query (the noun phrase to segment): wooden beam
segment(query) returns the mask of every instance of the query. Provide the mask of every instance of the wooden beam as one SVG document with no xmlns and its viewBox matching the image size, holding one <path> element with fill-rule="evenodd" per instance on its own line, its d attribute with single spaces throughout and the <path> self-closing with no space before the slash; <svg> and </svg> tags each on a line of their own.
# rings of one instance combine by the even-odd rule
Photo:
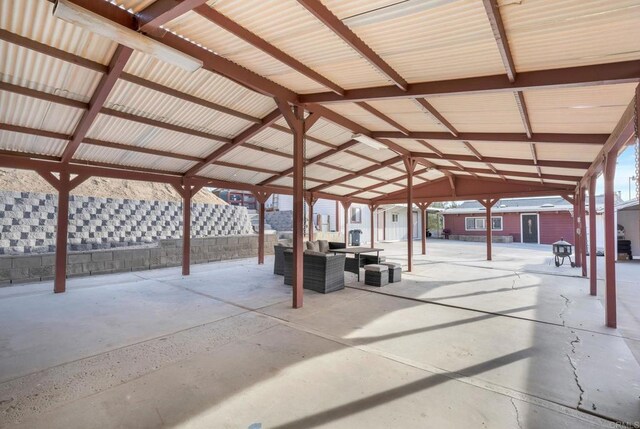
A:
<svg viewBox="0 0 640 429">
<path fill-rule="evenodd" d="M 507 74 L 509 81 L 513 83 L 516 79 L 516 71 L 501 15 L 498 7 L 497 0 L 483 0 L 483 4 L 493 32 L 495 40 Z"/>
<path fill-rule="evenodd" d="M 288 66 L 297 72 L 326 87 L 337 94 L 341 95 L 345 92 L 341 87 L 297 60 L 240 25 L 211 7 L 203 5 L 194 9 L 196 13 L 248 43 L 263 52 Z"/>
<path fill-rule="evenodd" d="M 357 102 L 356 104 L 363 109 L 377 117 L 388 124 L 395 128 L 399 131 L 406 135 L 410 132 L 404 127 L 388 116 L 379 111 L 369 104 L 365 102 Z"/>
<path fill-rule="evenodd" d="M 167 23 L 172 20 L 205 3 L 208 0 L 157 0 L 136 14 L 138 31 L 145 33 L 150 33 L 155 31 L 162 25 Z"/>
<path fill-rule="evenodd" d="M 576 169 L 585 169 L 589 168 L 590 163 L 586 162 L 565 161 L 545 160 L 539 160 L 538 163 L 541 167 L 552 167 Z M 490 157 L 483 157 L 483 161 L 495 164 L 518 165 L 526 165 L 535 166 L 533 160 L 529 159 L 512 158 Z M 459 155 L 447 154 L 445 159 L 466 162 L 478 162 L 476 156 Z M 412 156 L 417 158 L 436 159 L 441 159 L 438 155 L 432 153 L 412 152 Z"/>
<path fill-rule="evenodd" d="M 109 64 L 109 70 L 101 79 L 89 103 L 89 108 L 83 115 L 79 122 L 71 139 L 65 148 L 61 158 L 63 162 L 68 163 L 73 157 L 77 149 L 92 125 L 117 81 L 133 51 L 132 49 L 119 44 Z"/>
<path fill-rule="evenodd" d="M 363 41 L 346 25 L 318 0 L 297 0 L 303 6 L 319 20 L 372 65 L 392 82 L 401 90 L 406 90 L 408 86 L 407 82 L 388 64 Z"/>
<path fill-rule="evenodd" d="M 452 124 L 444 118 L 445 117 L 436 110 L 426 99 L 422 98 L 416 98 L 415 101 L 419 108 L 431 116 L 445 128 L 454 136 L 456 137 L 458 136 L 458 132 Z"/>
<path fill-rule="evenodd" d="M 196 174 L 208 165 L 212 163 L 235 148 L 245 143 L 245 142 L 276 122 L 282 115 L 279 109 L 277 108 L 262 119 L 261 124 L 255 124 L 251 126 L 237 136 L 228 144 L 219 148 L 207 156 L 204 161 L 200 162 L 186 172 L 185 176 L 192 176 Z"/>
<path fill-rule="evenodd" d="M 603 145 L 608 138 L 608 134 L 577 134 L 555 133 L 534 133 L 530 139 L 525 133 L 469 132 L 460 132 L 457 137 L 445 132 L 410 132 L 409 136 L 399 132 L 379 131 L 371 132 L 371 137 L 378 139 L 386 138 L 399 139 L 411 139 L 416 140 L 420 139 L 435 140 L 482 142 L 487 141 L 506 144 L 521 143 L 546 143 L 569 144 L 586 144 Z"/>
<path fill-rule="evenodd" d="M 339 103 L 378 100 L 416 98 L 463 94 L 482 94 L 506 92 L 523 91 L 534 89 L 577 87 L 631 83 L 640 83 L 640 60 L 627 61 L 526 72 L 519 73 L 517 80 L 513 83 L 503 74 L 498 75 L 414 83 L 410 84 L 406 92 L 394 86 L 372 87 L 346 90 L 344 96 L 328 92 L 299 95 L 299 101 L 306 104 L 313 103 Z"/>
</svg>

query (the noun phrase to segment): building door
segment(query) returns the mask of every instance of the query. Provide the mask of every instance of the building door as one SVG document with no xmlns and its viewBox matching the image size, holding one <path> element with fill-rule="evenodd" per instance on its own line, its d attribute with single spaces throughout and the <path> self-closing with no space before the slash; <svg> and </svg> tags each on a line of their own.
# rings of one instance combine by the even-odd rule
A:
<svg viewBox="0 0 640 429">
<path fill-rule="evenodd" d="M 539 243 L 538 218 L 538 214 L 522 214 L 521 217 L 522 243 Z"/>
</svg>

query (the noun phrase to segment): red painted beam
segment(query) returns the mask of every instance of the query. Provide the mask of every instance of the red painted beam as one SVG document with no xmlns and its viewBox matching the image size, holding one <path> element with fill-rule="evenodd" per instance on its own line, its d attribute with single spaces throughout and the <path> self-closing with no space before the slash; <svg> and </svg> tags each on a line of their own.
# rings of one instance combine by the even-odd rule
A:
<svg viewBox="0 0 640 429">
<path fill-rule="evenodd" d="M 397 163 L 403 159 L 400 157 L 394 157 L 383 162 L 379 165 L 374 165 L 346 175 L 328 182 L 324 184 L 311 189 L 309 190 L 312 192 L 320 191 L 321 190 L 334 185 L 338 185 L 343 182 L 353 179 L 385 167 L 389 165 Z"/>
<path fill-rule="evenodd" d="M 533 160 L 527 159 L 493 157 L 483 157 L 483 161 L 494 164 L 523 165 L 533 166 L 538 165 L 542 167 L 552 167 L 578 169 L 587 169 L 591 163 L 585 162 L 565 161 L 539 160 L 536 165 Z M 465 162 L 478 162 L 478 160 L 475 156 L 447 154 L 445 159 L 451 161 L 451 160 Z M 437 154 L 418 152 L 412 152 L 412 156 L 417 158 L 436 159 L 441 159 Z"/>
<path fill-rule="evenodd" d="M 431 140 L 464 141 L 480 141 L 484 142 L 488 141 L 509 144 L 521 142 L 526 143 L 555 143 L 578 144 L 588 144 L 603 145 L 606 141 L 609 135 L 607 134 L 572 134 L 550 133 L 536 133 L 530 138 L 524 133 L 481 133 L 471 132 L 459 133 L 457 137 L 449 133 L 441 132 L 418 132 L 412 131 L 409 135 L 405 135 L 399 132 L 379 131 L 375 131 L 371 133 L 372 138 L 381 139 L 389 138 L 398 139 L 411 139 L 416 140 L 420 139 Z"/>
<path fill-rule="evenodd" d="M 365 59 L 392 82 L 401 90 L 406 90 L 409 84 L 388 64 L 377 54 L 347 26 L 318 0 L 298 0 L 300 4 L 306 8 L 311 13 Z"/>
<path fill-rule="evenodd" d="M 297 72 L 326 87 L 337 94 L 342 95 L 345 90 L 333 82 L 271 44 L 248 30 L 216 10 L 206 5 L 203 5 L 194 9 L 196 13 L 248 43 L 263 52 L 288 66 Z"/>
<path fill-rule="evenodd" d="M 66 147 L 62 155 L 62 161 L 68 163 L 72 158 L 103 106 L 111 91 L 115 85 L 127 62 L 134 51 L 130 48 L 120 45 L 119 44 L 109 65 L 109 70 L 101 79 L 89 103 L 89 108 L 83 115 L 76 128 L 72 138 Z"/>
<path fill-rule="evenodd" d="M 373 107 L 369 104 L 365 102 L 357 102 L 356 104 L 363 109 L 373 115 L 395 128 L 399 131 L 405 135 L 409 135 L 409 130 L 407 129 L 391 118 Z"/>
<path fill-rule="evenodd" d="M 597 217 L 596 196 L 596 186 L 597 176 L 592 176 L 589 181 L 589 261 L 590 275 L 589 273 L 590 285 L 590 295 L 597 296 L 597 245 L 596 240 L 597 234 L 596 215 Z"/>
<path fill-rule="evenodd" d="M 444 117 L 441 113 L 430 104 L 426 99 L 422 98 L 416 98 L 415 101 L 422 110 L 430 115 L 438 122 L 444 127 L 454 136 L 458 136 L 458 132 L 454 126 L 448 121 Z"/>
<path fill-rule="evenodd" d="M 208 0 L 157 0 L 136 14 L 138 29 L 140 32 L 147 33 L 152 32 L 172 20 L 203 4 Z"/>
<path fill-rule="evenodd" d="M 248 140 L 252 138 L 277 121 L 282 115 L 278 109 L 275 109 L 262 119 L 260 124 L 254 124 L 234 138 L 230 143 L 216 150 L 206 157 L 204 161 L 197 164 L 186 172 L 186 176 L 192 176 L 196 174 L 208 165 L 214 162 L 227 153 L 239 146 L 243 144 Z"/>
<path fill-rule="evenodd" d="M 606 326 L 613 328 L 617 327 L 616 281 L 616 268 L 615 268 L 617 240 L 617 229 L 615 219 L 615 203 L 614 199 L 615 189 L 614 183 L 617 158 L 617 152 L 611 152 L 605 160 L 604 173 L 604 221 L 605 255 L 605 320 Z"/>
<path fill-rule="evenodd" d="M 416 98 L 462 94 L 475 94 L 522 91 L 533 89 L 578 87 L 600 85 L 631 83 L 640 82 L 640 60 L 619 62 L 545 70 L 518 73 L 518 79 L 512 84 L 505 75 L 498 75 L 416 83 L 410 84 L 406 92 L 394 86 L 375 87 L 346 90 L 344 96 L 339 96 L 333 93 L 320 93 L 300 95 L 298 100 L 302 103 L 326 103 L 349 102 L 405 98 Z"/>
<path fill-rule="evenodd" d="M 509 45 L 501 15 L 498 7 L 497 0 L 483 0 L 485 11 L 490 23 L 498 49 L 510 82 L 514 82 L 516 79 L 516 70 Z"/>
</svg>

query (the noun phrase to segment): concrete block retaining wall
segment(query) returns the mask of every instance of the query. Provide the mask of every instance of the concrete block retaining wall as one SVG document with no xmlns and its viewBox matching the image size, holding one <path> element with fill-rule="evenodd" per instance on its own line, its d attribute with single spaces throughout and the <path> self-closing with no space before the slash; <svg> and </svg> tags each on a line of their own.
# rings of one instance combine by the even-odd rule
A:
<svg viewBox="0 0 640 429">
<path fill-rule="evenodd" d="M 152 245 L 144 247 L 74 252 L 69 252 L 67 260 L 67 276 L 72 277 L 151 269 L 178 266 L 182 264 L 182 239 L 169 239 L 160 241 Z M 241 258 L 257 257 L 258 249 L 258 235 L 241 235 L 243 236 L 191 238 L 191 263 L 194 264 Z M 42 254 L 8 255 L 0 256 L 0 285 L 50 280 L 54 277 L 55 253 Z M 273 247 L 277 242 L 277 235 L 268 233 L 265 237 L 265 254 L 273 254 Z"/>
<path fill-rule="evenodd" d="M 78 196 L 71 196 L 69 206 L 69 236 L 68 241 L 70 250 L 84 250 L 103 249 L 152 243 L 164 239 L 177 239 L 181 236 L 182 214 L 182 204 L 177 202 L 146 201 Z M 55 251 L 55 237 L 57 210 L 57 195 L 22 192 L 0 191 L 0 254 L 46 253 Z M 252 234 L 253 229 L 246 207 L 208 204 L 192 204 L 192 237 L 241 235 Z"/>
</svg>

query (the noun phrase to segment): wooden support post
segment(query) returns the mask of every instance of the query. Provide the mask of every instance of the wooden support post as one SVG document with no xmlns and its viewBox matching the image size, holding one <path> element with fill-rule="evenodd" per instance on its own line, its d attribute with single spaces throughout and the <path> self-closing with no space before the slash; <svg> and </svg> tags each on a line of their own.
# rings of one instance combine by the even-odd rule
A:
<svg viewBox="0 0 640 429">
<path fill-rule="evenodd" d="M 407 251 L 408 264 L 407 272 L 412 272 L 413 242 L 413 175 L 417 161 L 413 158 L 407 157 L 403 159 L 407 174 Z"/>
<path fill-rule="evenodd" d="M 596 235 L 597 237 L 596 230 L 597 229 L 596 222 L 596 217 L 597 213 L 595 193 L 596 191 L 596 182 L 597 178 L 594 174 L 589 181 L 589 259 L 590 263 L 589 264 L 590 271 L 589 275 L 590 281 L 590 295 L 597 296 L 597 274 Z"/>
<path fill-rule="evenodd" d="M 54 293 L 63 293 L 66 289 L 66 275 L 68 231 L 69 201 L 70 185 L 69 187 L 70 178 L 68 172 L 61 172 L 60 175 L 58 191 L 58 209 L 57 218 L 56 241 L 55 270 Z"/>
<path fill-rule="evenodd" d="M 615 194 L 614 184 L 617 156 L 615 152 L 608 154 L 604 163 L 604 224 L 605 246 L 605 325 L 612 328 L 617 328 L 616 287 L 616 274 L 615 270 L 617 231 L 615 219 L 614 194 Z"/>
<path fill-rule="evenodd" d="M 349 210 L 351 205 L 351 201 L 347 200 L 346 201 L 342 201 L 342 204 L 344 212 L 344 240 L 345 246 L 349 246 L 348 240 L 348 236 L 349 214 Z"/>
<path fill-rule="evenodd" d="M 302 106 L 296 105 L 291 108 L 287 102 L 276 98 L 275 100 L 293 135 L 293 252 L 292 285 L 293 292 L 292 303 L 293 308 L 301 308 L 303 305 L 303 277 L 304 214 L 304 165 L 305 161 L 304 144 L 305 133 L 304 110 Z"/>
<path fill-rule="evenodd" d="M 370 212 L 370 247 L 373 248 L 375 247 L 375 216 L 378 205 L 376 204 L 370 204 L 368 205 Z"/>
<path fill-rule="evenodd" d="M 492 213 L 491 209 L 499 199 L 487 199 L 485 200 L 479 200 L 480 204 L 484 206 L 486 210 L 485 231 L 486 229 L 486 245 L 487 261 L 492 261 Z"/>
<path fill-rule="evenodd" d="M 70 192 L 90 177 L 87 175 L 78 175 L 72 179 L 67 171 L 61 171 L 58 178 L 49 171 L 43 170 L 37 170 L 38 174 L 50 184 L 58 191 L 57 223 L 56 232 L 55 274 L 54 281 L 54 293 L 64 293 L 66 290 L 66 276 L 68 245 L 69 202 Z"/>
<path fill-rule="evenodd" d="M 587 247 L 587 243 L 586 208 L 586 199 L 585 188 L 581 186 L 580 191 L 580 233 L 581 255 L 581 259 L 582 277 L 587 277 L 587 263 L 586 259 Z"/>
<path fill-rule="evenodd" d="M 339 207 L 339 203 L 336 199 L 335 204 L 335 223 L 336 227 L 335 230 L 336 232 L 340 232 L 340 222 Z"/>
<path fill-rule="evenodd" d="M 182 234 L 183 247 L 182 262 L 182 275 L 186 276 L 190 275 L 190 256 L 191 248 L 190 244 L 191 234 L 191 205 L 193 196 L 203 187 L 203 184 L 194 184 L 192 180 L 185 178 L 181 185 L 173 185 L 182 198 L 183 218 L 182 225 L 183 229 Z"/>
<path fill-rule="evenodd" d="M 574 238 L 575 260 L 575 266 L 580 268 L 581 258 L 581 242 L 579 233 L 580 227 L 580 197 L 578 193 L 574 196 L 573 203 L 573 212 Z"/>
<path fill-rule="evenodd" d="M 314 237 L 314 213 L 313 208 L 317 199 L 318 198 L 313 197 L 313 194 L 310 194 L 309 196 L 305 198 L 308 205 L 309 210 L 308 215 L 308 224 L 309 228 L 308 239 L 309 241 L 313 241 Z"/>
<path fill-rule="evenodd" d="M 261 191 L 254 191 L 253 193 L 259 205 L 259 217 L 258 240 L 258 265 L 264 264 L 265 246 L 265 204 L 268 199 L 271 196 L 271 192 Z"/>
<path fill-rule="evenodd" d="M 417 203 L 417 205 L 421 211 L 421 218 L 422 230 L 421 234 L 422 248 L 422 255 L 426 255 L 426 247 L 427 229 L 428 221 L 427 210 L 430 204 L 431 203 Z"/>
</svg>

